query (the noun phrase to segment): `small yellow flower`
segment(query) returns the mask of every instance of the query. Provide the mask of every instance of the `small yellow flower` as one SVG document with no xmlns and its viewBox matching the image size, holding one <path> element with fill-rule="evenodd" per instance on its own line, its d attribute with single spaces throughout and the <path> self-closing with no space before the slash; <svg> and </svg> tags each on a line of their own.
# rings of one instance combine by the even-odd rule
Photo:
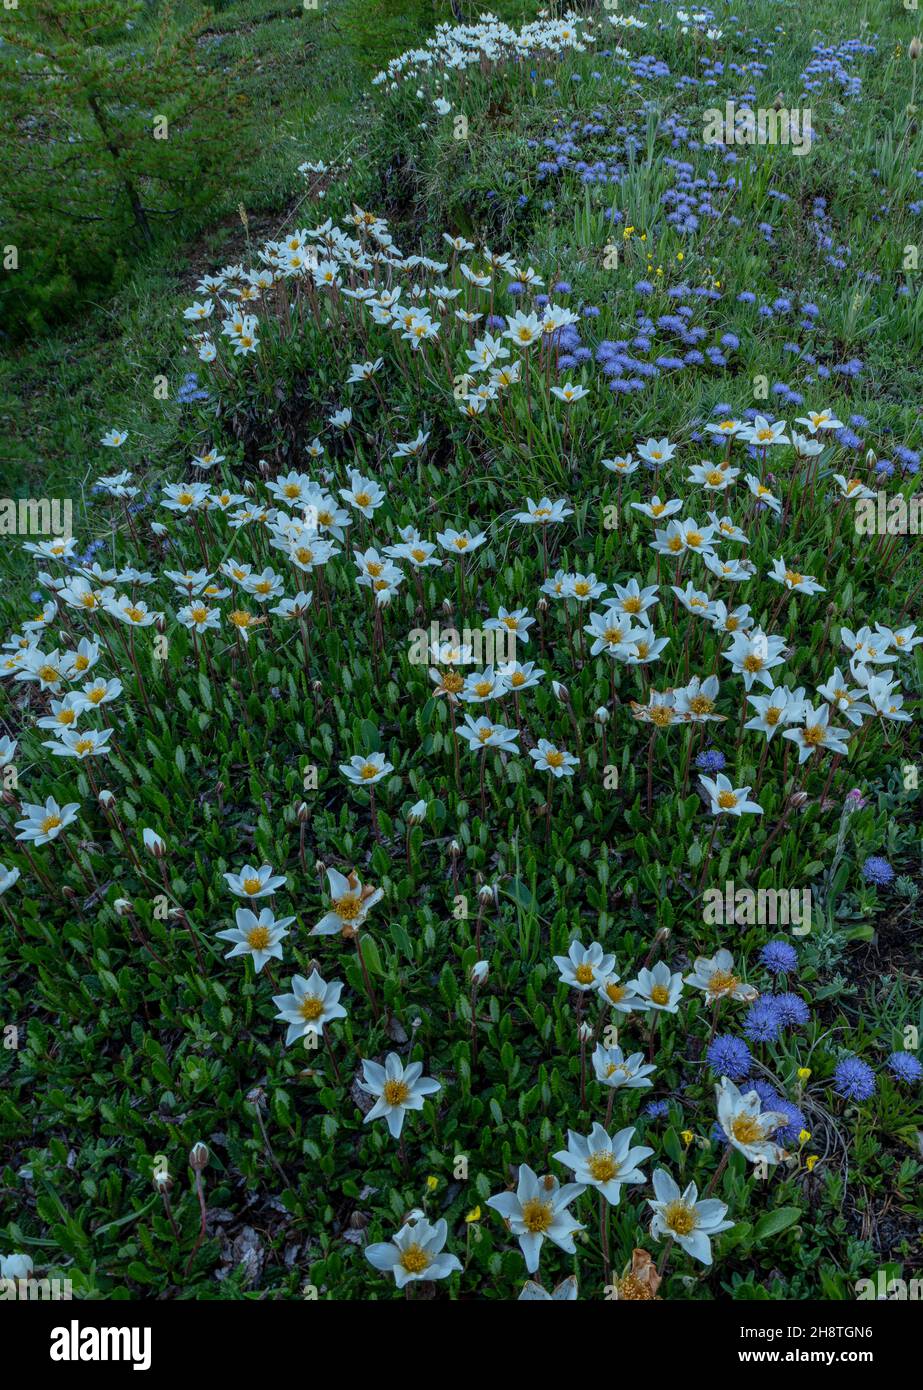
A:
<svg viewBox="0 0 923 1390">
<path fill-rule="evenodd" d="M 805 1161 L 808 1172 L 811 1172 L 819 1160 L 819 1156 L 814 1154 L 807 1156 Z"/>
<path fill-rule="evenodd" d="M 811 1133 L 805 1129 L 802 1129 L 799 1134 L 799 1144 L 803 1146 L 811 1139 Z"/>
<path fill-rule="evenodd" d="M 687 1147 L 693 1142 L 694 1134 L 692 1131 L 686 1130 L 681 1132 L 681 1137 L 686 1147 Z"/>
<path fill-rule="evenodd" d="M 426 1180 L 426 1186 L 428 1191 L 431 1192 L 435 1191 L 438 1186 L 438 1178 L 434 1175 L 429 1175 Z"/>
<path fill-rule="evenodd" d="M 478 1205 L 466 1214 L 465 1221 L 468 1224 L 472 1224 L 480 1221 L 481 1217 L 481 1207 Z"/>
<path fill-rule="evenodd" d="M 809 1079 L 812 1073 L 812 1069 L 805 1067 L 800 1067 L 797 1072 L 798 1080 L 803 1083 Z"/>
<path fill-rule="evenodd" d="M 677 260 L 681 262 L 684 260 L 684 253 L 680 251 L 677 254 Z"/>
</svg>

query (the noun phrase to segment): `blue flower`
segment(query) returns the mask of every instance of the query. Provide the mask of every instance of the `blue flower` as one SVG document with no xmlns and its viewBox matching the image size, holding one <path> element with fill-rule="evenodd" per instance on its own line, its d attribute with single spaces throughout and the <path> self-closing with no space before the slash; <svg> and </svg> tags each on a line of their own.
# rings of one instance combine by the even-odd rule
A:
<svg viewBox="0 0 923 1390">
<path fill-rule="evenodd" d="M 806 1003 L 799 995 L 790 992 L 768 997 L 772 999 L 781 1027 L 805 1025 L 810 1020 L 810 1011 Z"/>
<path fill-rule="evenodd" d="M 726 765 L 725 755 L 718 750 L 713 749 L 697 754 L 695 761 L 696 767 L 709 773 L 722 771 Z"/>
<path fill-rule="evenodd" d="M 797 969 L 797 953 L 791 944 L 783 940 L 775 940 L 765 944 L 760 953 L 760 960 L 769 972 L 773 974 L 788 974 Z"/>
<path fill-rule="evenodd" d="M 719 1076 L 726 1076 L 736 1082 L 744 1079 L 749 1075 L 752 1062 L 752 1056 L 749 1049 L 743 1039 L 730 1035 L 719 1035 L 710 1044 L 706 1053 L 707 1061 L 714 1072 Z"/>
<path fill-rule="evenodd" d="M 906 1051 L 893 1051 L 888 1058 L 887 1065 L 897 1080 L 909 1083 L 917 1082 L 923 1075 L 923 1067 L 917 1057 Z"/>
<path fill-rule="evenodd" d="M 748 1011 L 743 1025 L 744 1031 L 750 1040 L 757 1043 L 774 1041 L 779 1037 L 780 1021 L 773 997 L 758 998 Z"/>
<path fill-rule="evenodd" d="M 843 1098 L 860 1101 L 868 1100 L 874 1093 L 877 1086 L 872 1068 L 852 1054 L 840 1061 L 834 1071 L 834 1090 Z"/>
<path fill-rule="evenodd" d="M 666 1117 L 669 1112 L 669 1107 L 667 1102 L 663 1100 L 656 1100 L 648 1103 L 645 1108 L 645 1112 L 649 1117 L 657 1119 Z"/>
<path fill-rule="evenodd" d="M 882 886 L 889 886 L 895 878 L 895 872 L 887 859 L 882 856 L 873 855 L 868 857 L 862 865 L 862 874 L 867 882 Z"/>
</svg>

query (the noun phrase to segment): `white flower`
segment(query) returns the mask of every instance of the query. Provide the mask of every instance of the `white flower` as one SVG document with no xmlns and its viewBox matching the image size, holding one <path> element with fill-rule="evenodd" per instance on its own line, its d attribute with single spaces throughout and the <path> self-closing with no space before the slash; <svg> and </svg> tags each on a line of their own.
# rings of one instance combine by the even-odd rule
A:
<svg viewBox="0 0 923 1390">
<path fill-rule="evenodd" d="M 442 1253 L 447 1237 L 447 1223 L 443 1218 L 432 1224 L 423 1217 L 403 1225 L 390 1242 L 373 1244 L 365 1249 L 366 1258 L 378 1270 L 392 1272 L 398 1289 L 415 1280 L 433 1280 L 443 1278 L 462 1268 L 460 1261 L 454 1254 Z"/>
<path fill-rule="evenodd" d="M 672 973 L 664 961 L 658 961 L 652 970 L 645 968 L 640 969 L 636 978 L 628 982 L 628 986 L 638 995 L 645 1008 L 658 1012 L 676 1013 L 683 988 L 683 978 L 681 972 Z"/>
<path fill-rule="evenodd" d="M 483 716 L 475 721 L 470 715 L 466 715 L 464 723 L 457 728 L 458 736 L 467 740 L 470 750 L 477 751 L 491 747 L 498 748 L 507 753 L 518 753 L 517 731 L 498 724 L 494 724 Z"/>
<path fill-rule="evenodd" d="M 384 1115 L 392 1138 L 398 1138 L 401 1134 L 406 1110 L 422 1110 L 425 1097 L 441 1089 L 441 1084 L 431 1078 L 422 1076 L 422 1063 L 412 1062 L 405 1069 L 396 1053 L 389 1052 L 383 1066 L 371 1060 L 362 1060 L 363 1080 L 357 1083 L 360 1089 L 376 1097 L 376 1103 L 364 1118 L 365 1124 Z"/>
<path fill-rule="evenodd" d="M 812 576 L 803 574 L 786 566 L 784 559 L 780 557 L 773 561 L 772 567 L 768 573 L 770 578 L 781 583 L 787 590 L 810 594 L 827 592 Z"/>
<path fill-rule="evenodd" d="M 795 422 L 804 425 L 813 435 L 822 430 L 839 430 L 844 428 L 843 424 L 837 419 L 832 411 L 826 409 L 819 412 L 813 412 L 809 411 L 806 417 L 799 417 Z"/>
<path fill-rule="evenodd" d="M 226 954 L 225 959 L 247 954 L 251 955 L 256 973 L 260 972 L 270 958 L 282 959 L 281 940 L 288 935 L 287 929 L 295 920 L 294 916 L 276 919 L 271 908 L 262 908 L 258 916 L 247 908 L 237 908 L 236 913 L 236 927 L 217 932 L 218 938 L 232 943 L 232 949 Z"/>
<path fill-rule="evenodd" d="M 394 770 L 393 765 L 388 762 L 382 753 L 375 752 L 370 754 L 353 756 L 348 764 L 339 764 L 339 769 L 346 779 L 355 785 L 364 786 L 371 786 L 382 780 L 390 772 Z"/>
<path fill-rule="evenodd" d="M 529 749 L 529 756 L 534 760 L 537 771 L 547 772 L 557 778 L 574 776 L 574 770 L 579 764 L 579 759 L 565 750 L 561 750 L 544 738 L 539 738 L 537 748 Z"/>
<path fill-rule="evenodd" d="M 760 448 L 765 448 L 777 444 L 781 445 L 789 443 L 785 433 L 786 421 L 777 421 L 772 424 L 763 416 L 757 415 L 751 425 L 743 427 L 739 433 L 739 438 Z"/>
<path fill-rule="evenodd" d="M 239 874 L 225 872 L 224 877 L 231 892 L 236 896 L 253 899 L 271 895 L 276 889 L 285 885 L 286 879 L 284 875 L 274 875 L 271 866 L 265 863 L 258 869 L 247 863 Z"/>
<path fill-rule="evenodd" d="M 639 457 L 657 467 L 671 459 L 675 455 L 676 446 L 672 445 L 666 437 L 658 440 L 651 438 L 644 444 L 636 446 Z"/>
<path fill-rule="evenodd" d="M 633 1089 L 649 1087 L 653 1084 L 648 1077 L 657 1070 L 655 1066 L 644 1062 L 643 1052 L 639 1052 L 625 1057 L 620 1047 L 607 1048 L 600 1044 L 593 1051 L 592 1060 L 595 1074 L 598 1081 L 603 1085 L 614 1088 L 624 1087 Z"/>
<path fill-rule="evenodd" d="M 381 888 L 366 893 L 354 871 L 347 878 L 335 869 L 327 868 L 328 885 L 333 906 L 312 929 L 311 935 L 332 935 L 343 932 L 353 935 L 364 922 L 369 910 L 384 896 Z"/>
<path fill-rule="evenodd" d="M 752 986 L 745 983 L 733 973 L 733 957 L 728 950 L 721 948 L 710 958 L 700 956 L 695 959 L 693 972 L 685 977 L 685 983 L 703 991 L 709 1003 L 717 1003 L 721 998 L 729 997 L 751 1003 L 758 996 L 758 991 Z"/>
<path fill-rule="evenodd" d="M 35 1267 L 30 1256 L 24 1253 L 15 1252 L 8 1256 L 0 1256 L 0 1278 L 7 1280 L 29 1279 Z"/>
<path fill-rule="evenodd" d="M 826 703 L 816 708 L 806 702 L 801 709 L 800 719 L 804 723 L 783 731 L 783 737 L 795 743 L 799 751 L 799 765 L 807 760 L 815 751 L 826 749 L 838 754 L 847 753 L 847 745 L 843 737 L 848 731 L 830 725 L 830 708 Z"/>
<path fill-rule="evenodd" d="M 53 797 L 48 797 L 44 805 L 40 804 L 22 803 L 22 809 L 25 818 L 16 822 L 16 828 L 21 831 L 16 840 L 34 842 L 37 846 L 47 843 L 57 838 L 63 829 L 75 821 L 79 808 L 79 803 L 68 803 L 61 808 Z"/>
<path fill-rule="evenodd" d="M 80 760 L 93 756 L 109 754 L 107 743 L 112 734 L 111 728 L 100 731 L 88 730 L 82 733 L 77 730 L 70 728 L 61 731 L 57 739 L 43 741 L 43 746 L 49 748 L 55 756 L 70 757 Z"/>
<path fill-rule="evenodd" d="M 6 868 L 3 864 L 0 864 L 0 896 L 4 893 L 17 882 L 20 877 L 20 870 L 15 867 Z"/>
<path fill-rule="evenodd" d="M 518 1240 L 524 1257 L 527 1271 L 531 1274 L 537 1270 L 543 1241 L 547 1238 L 567 1253 L 574 1254 L 573 1235 L 584 1228 L 566 1209 L 585 1189 L 583 1185 L 570 1183 L 561 1186 L 551 1174 L 540 1180 L 528 1165 L 521 1164 L 519 1170 L 516 1192 L 503 1192 L 488 1199 L 487 1204 L 503 1217 L 512 1233 Z"/>
<path fill-rule="evenodd" d="M 550 391 L 556 398 L 569 404 L 577 402 L 590 393 L 588 388 L 581 385 L 575 385 L 568 381 L 562 386 L 551 386 Z"/>
<path fill-rule="evenodd" d="M 292 993 L 273 996 L 273 1002 L 279 1010 L 276 1018 L 286 1021 L 289 1025 L 286 1037 L 286 1045 L 310 1034 L 322 1036 L 325 1024 L 335 1019 L 345 1017 L 347 1010 L 338 1002 L 343 985 L 340 981 L 325 982 L 315 968 L 308 980 L 298 975 L 293 977 L 291 983 Z M 281 948 L 278 953 L 281 959 Z"/>
<path fill-rule="evenodd" d="M 583 992 L 597 989 L 601 978 L 611 975 L 615 960 L 614 954 L 605 954 L 600 943 L 594 942 L 587 948 L 576 940 L 571 943 L 567 956 L 556 956 L 552 958 L 559 969 L 561 981 L 571 987 Z"/>
<path fill-rule="evenodd" d="M 654 1199 L 648 1199 L 648 1203 L 655 1213 L 650 1228 L 653 1237 L 670 1236 L 689 1254 L 707 1266 L 711 1264 L 712 1257 L 710 1237 L 731 1228 L 735 1223 L 724 1219 L 728 1209 L 726 1204 L 716 1199 L 697 1200 L 697 1186 L 691 1182 L 682 1193 L 672 1176 L 664 1169 L 660 1168 L 653 1172 Z"/>
<path fill-rule="evenodd" d="M 532 1280 L 526 1281 L 517 1301 L 577 1301 L 577 1282 L 575 1276 L 571 1275 L 566 1278 L 557 1285 L 551 1293 L 547 1291 L 539 1284 Z"/>
<path fill-rule="evenodd" d="M 789 1123 L 789 1117 L 780 1112 L 763 1112 L 760 1097 L 754 1089 L 743 1095 L 733 1081 L 724 1076 L 716 1087 L 716 1099 L 719 1122 L 730 1143 L 752 1162 L 779 1163 L 785 1155 L 784 1149 L 768 1137 Z"/>
<path fill-rule="evenodd" d="M 762 814 L 763 810 L 756 802 L 749 799 L 750 786 L 734 788 L 725 774 L 719 773 L 714 780 L 702 775 L 699 780 L 710 799 L 710 809 L 714 815 L 725 813 L 735 816 L 739 816 L 745 813 Z"/>
<path fill-rule="evenodd" d="M 585 1137 L 568 1130 L 568 1148 L 556 1153 L 553 1158 L 572 1169 L 575 1181 L 597 1189 L 612 1206 L 619 1203 L 622 1184 L 637 1184 L 645 1182 L 646 1178 L 638 1165 L 653 1154 L 654 1150 L 644 1146 L 631 1147 L 635 1131 L 633 1127 L 626 1128 L 610 1136 L 601 1124 L 595 1122 L 589 1135 Z"/>
</svg>

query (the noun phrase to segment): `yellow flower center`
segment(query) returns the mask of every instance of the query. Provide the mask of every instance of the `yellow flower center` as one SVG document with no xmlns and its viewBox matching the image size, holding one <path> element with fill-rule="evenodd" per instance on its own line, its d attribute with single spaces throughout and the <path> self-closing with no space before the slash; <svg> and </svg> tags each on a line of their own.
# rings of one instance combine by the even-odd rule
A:
<svg viewBox="0 0 923 1390">
<path fill-rule="evenodd" d="M 360 770 L 360 775 L 363 780 L 370 780 L 376 777 L 379 773 L 380 769 L 374 764 L 370 763 L 365 763 Z"/>
<path fill-rule="evenodd" d="M 744 658 L 743 667 L 746 671 L 753 673 L 760 671 L 763 666 L 763 660 L 758 655 L 751 653 Z"/>
<path fill-rule="evenodd" d="M 802 737 L 805 743 L 815 747 L 823 743 L 826 731 L 823 725 L 808 725 L 803 731 Z"/>
<path fill-rule="evenodd" d="M 564 761 L 564 755 L 560 751 L 552 749 L 546 753 L 546 761 L 548 765 L 554 768 L 560 767 Z"/>
<path fill-rule="evenodd" d="M 589 984 L 593 982 L 594 978 L 594 971 L 592 966 L 587 963 L 582 963 L 575 969 L 575 977 L 580 984 Z"/>
<path fill-rule="evenodd" d="M 126 614 L 132 622 L 140 622 L 144 616 L 144 612 L 136 606 L 128 606 L 125 610 Z"/>
<path fill-rule="evenodd" d="M 58 712 L 57 717 L 58 722 L 65 726 L 73 723 L 76 717 L 74 709 L 65 709 Z"/>
<path fill-rule="evenodd" d="M 396 1106 L 405 1104 L 409 1097 L 409 1088 L 403 1080 L 389 1079 L 384 1083 L 383 1097 L 387 1104 Z"/>
<path fill-rule="evenodd" d="M 594 1180 L 600 1182 L 608 1182 L 616 1176 L 619 1170 L 619 1166 L 615 1161 L 611 1152 L 606 1151 L 594 1154 L 588 1158 L 587 1167 Z"/>
<path fill-rule="evenodd" d="M 735 1118 L 732 1124 L 734 1138 L 744 1144 L 751 1144 L 759 1141 L 764 1137 L 763 1128 L 759 1120 L 752 1116 L 744 1114 Z"/>
<path fill-rule="evenodd" d="M 522 1209 L 522 1220 L 528 1231 L 533 1234 L 544 1234 L 553 1223 L 554 1215 L 551 1203 L 545 1202 L 538 1198 L 533 1198 L 524 1203 Z"/>
<path fill-rule="evenodd" d="M 60 826 L 62 822 L 60 817 L 54 813 L 44 818 L 41 822 L 41 831 L 46 834 L 50 831 Z"/>
<path fill-rule="evenodd" d="M 486 697 L 493 691 L 493 683 L 488 681 L 480 681 L 475 684 L 474 691 L 479 697 Z"/>
<path fill-rule="evenodd" d="M 250 947 L 255 950 L 263 950 L 269 945 L 270 939 L 270 933 L 267 927 L 261 925 L 257 925 L 250 930 L 247 935 L 247 942 Z"/>
<path fill-rule="evenodd" d="M 785 578 L 790 584 L 795 585 L 800 584 L 804 578 L 800 573 L 790 570 L 785 570 Z"/>
<path fill-rule="evenodd" d="M 323 1002 L 319 997 L 311 995 L 306 995 L 301 1001 L 298 1007 L 298 1011 L 300 1015 L 306 1022 L 315 1021 L 320 1017 L 323 1011 Z"/>
<path fill-rule="evenodd" d="M 356 504 L 361 507 L 369 506 L 371 499 L 369 494 L 365 492 L 361 492 L 356 494 L 354 499 Z"/>
<path fill-rule="evenodd" d="M 333 903 L 333 910 L 340 919 L 346 922 L 353 922 L 359 917 L 361 910 L 361 900 L 357 894 L 347 893 Z"/>
<path fill-rule="evenodd" d="M 678 1236 L 689 1236 L 698 1224 L 695 1210 L 679 1200 L 668 1204 L 663 1214 L 665 1224 L 669 1230 Z"/>
<path fill-rule="evenodd" d="M 700 715 L 710 713 L 714 707 L 714 701 L 703 695 L 699 695 L 692 698 L 689 702 L 690 709 L 695 713 Z"/>
<path fill-rule="evenodd" d="M 403 1269 L 410 1274 L 419 1274 L 426 1270 L 432 1261 L 430 1255 L 418 1244 L 412 1243 L 401 1251 L 400 1262 Z"/>
<path fill-rule="evenodd" d="M 663 985 L 655 985 L 651 991 L 651 999 L 653 1003 L 663 1006 L 669 1002 L 670 994 L 669 989 Z"/>
<path fill-rule="evenodd" d="M 732 991 L 739 984 L 739 979 L 731 973 L 718 970 L 712 975 L 708 983 L 708 994 L 717 995 Z"/>
<path fill-rule="evenodd" d="M 229 615 L 230 622 L 235 626 L 241 629 L 248 627 L 251 623 L 252 619 L 251 614 L 244 610 L 234 610 Z"/>
<path fill-rule="evenodd" d="M 38 674 L 43 681 L 51 683 L 56 682 L 59 678 L 59 673 L 57 668 L 47 664 L 39 668 Z"/>
<path fill-rule="evenodd" d="M 723 809 L 733 809 L 737 804 L 737 798 L 735 794 L 728 790 L 723 790 L 718 793 L 717 799 L 718 805 Z"/>
<path fill-rule="evenodd" d="M 74 746 L 74 751 L 79 754 L 86 753 L 93 750 L 94 746 L 93 740 L 89 738 L 78 739 Z"/>
<path fill-rule="evenodd" d="M 200 624 L 205 622 L 208 616 L 208 611 L 206 607 L 202 606 L 198 606 L 190 610 L 190 615 L 195 623 Z"/>
<path fill-rule="evenodd" d="M 443 675 L 442 682 L 443 687 L 448 693 L 455 694 L 463 688 L 464 684 L 464 680 L 457 672 L 448 672 Z"/>
<path fill-rule="evenodd" d="M 769 706 L 765 711 L 764 720 L 767 725 L 774 726 L 777 724 L 782 713 L 781 707 Z"/>
<path fill-rule="evenodd" d="M 261 891 L 262 885 L 260 878 L 256 877 L 249 877 L 243 881 L 244 891 L 249 895 L 255 895 Z"/>
<path fill-rule="evenodd" d="M 625 987 L 618 983 L 613 982 L 606 985 L 605 992 L 611 1003 L 618 1003 L 624 998 L 627 991 Z"/>
</svg>

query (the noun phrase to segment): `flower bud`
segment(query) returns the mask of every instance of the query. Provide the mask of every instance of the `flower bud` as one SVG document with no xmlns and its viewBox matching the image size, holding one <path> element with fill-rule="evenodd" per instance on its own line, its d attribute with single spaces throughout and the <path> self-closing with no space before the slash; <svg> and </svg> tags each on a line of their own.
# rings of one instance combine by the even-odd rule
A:
<svg viewBox="0 0 923 1390">
<path fill-rule="evenodd" d="M 207 1165 L 209 1160 L 209 1151 L 207 1147 L 203 1142 L 199 1141 L 192 1146 L 189 1155 L 189 1165 L 196 1172 L 203 1172 Z"/>
<path fill-rule="evenodd" d="M 599 706 L 594 714 L 594 720 L 598 723 L 602 725 L 606 724 L 609 720 L 610 717 L 608 709 L 604 706 Z"/>
<path fill-rule="evenodd" d="M 163 838 L 150 828 L 144 828 L 142 833 L 144 846 L 152 856 L 159 860 L 166 856 L 166 846 Z"/>
<path fill-rule="evenodd" d="M 908 48 L 908 56 L 913 63 L 919 59 L 923 46 L 919 37 L 915 36 L 911 41 Z"/>
</svg>

